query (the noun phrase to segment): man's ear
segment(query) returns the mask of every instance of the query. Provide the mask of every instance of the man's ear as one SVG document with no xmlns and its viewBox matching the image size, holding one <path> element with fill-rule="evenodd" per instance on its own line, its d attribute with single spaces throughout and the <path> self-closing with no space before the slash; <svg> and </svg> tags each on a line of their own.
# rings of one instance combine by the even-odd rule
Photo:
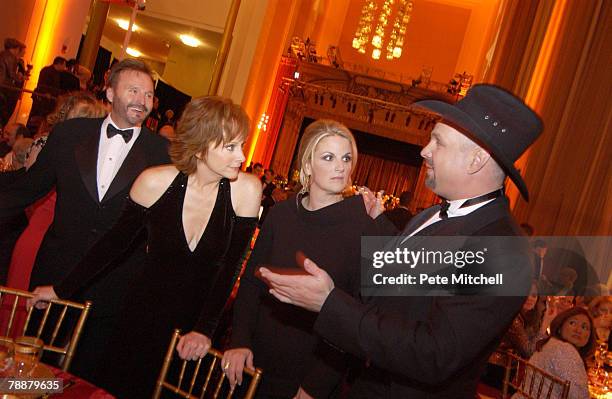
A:
<svg viewBox="0 0 612 399">
<path fill-rule="evenodd" d="M 106 90 L 106 96 L 109 102 L 113 102 L 114 93 L 112 87 L 109 86 Z"/>
<path fill-rule="evenodd" d="M 474 174 L 480 171 L 484 167 L 491 157 L 487 151 L 480 147 L 475 147 L 470 153 L 470 161 L 468 167 L 468 174 Z"/>
</svg>

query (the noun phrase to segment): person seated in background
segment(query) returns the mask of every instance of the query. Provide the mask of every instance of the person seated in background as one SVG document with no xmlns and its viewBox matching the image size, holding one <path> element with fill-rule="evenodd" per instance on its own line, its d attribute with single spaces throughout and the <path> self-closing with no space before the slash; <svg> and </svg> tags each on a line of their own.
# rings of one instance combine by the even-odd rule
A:
<svg viewBox="0 0 612 399">
<path fill-rule="evenodd" d="M 612 327 L 612 297 L 608 296 L 602 296 L 596 297 L 589 303 L 589 309 L 590 313 L 593 318 L 594 324 L 598 340 L 607 341 L 610 335 L 610 331 Z"/>
<path fill-rule="evenodd" d="M 276 202 L 273 196 L 276 186 L 274 182 L 274 171 L 271 169 L 266 169 L 261 179 L 263 185 L 262 200 L 261 205 L 263 209 L 260 218 L 260 224 L 264 224 L 263 223 L 270 209 Z"/>
<path fill-rule="evenodd" d="M 399 231 L 403 231 L 404 228 L 413 215 L 409 209 L 409 206 L 412 199 L 412 193 L 409 191 L 405 191 L 400 194 L 399 198 L 399 202 L 397 206 L 390 210 L 384 212 L 384 214 L 396 227 Z"/>
<path fill-rule="evenodd" d="M 30 131 L 23 124 L 17 123 L 9 123 L 4 127 L 2 134 L 2 143 L 4 144 L 4 148 L 9 151 L 5 152 L 0 159 L 0 167 L 3 171 L 12 170 L 16 170 L 11 167 L 14 155 L 13 148 L 17 140 L 22 138 L 31 136 Z"/>
<path fill-rule="evenodd" d="M 0 190 L 8 186 L 22 176 L 25 172 L 24 165 L 28 150 L 32 140 L 24 137 L 29 136 L 29 132 L 25 126 L 21 124 L 12 123 L 7 125 L 3 131 L 2 137 L 3 141 L 10 150 L 3 158 L 0 158 Z M 13 216 L 10 220 L 0 226 L 0 284 L 5 284 L 7 276 L 11 253 L 17 239 L 27 224 L 27 218 L 24 212 L 20 212 Z"/>
<path fill-rule="evenodd" d="M 17 139 L 13 146 L 11 163 L 9 165 L 8 163 L 4 165 L 7 171 L 17 171 L 25 167 L 26 160 L 29 152 L 30 147 L 33 143 L 34 139 L 21 136 Z"/>
<path fill-rule="evenodd" d="M 595 341 L 595 333 L 592 320 L 589 314 L 584 308 L 574 307 L 557 315 L 551 323 L 551 336 L 537 343 L 536 351 L 530 359 L 529 363 L 560 379 L 571 383 L 568 399 L 589 399 L 588 382 L 585 361 L 590 355 L 594 347 Z M 527 388 L 531 384 L 536 387 L 540 384 L 539 380 L 532 381 L 533 377 L 529 369 L 524 376 Z M 561 390 L 559 386 L 553 392 L 553 397 L 560 397 Z M 549 388 L 548 383 L 545 381 L 541 392 L 547 392 Z M 512 396 L 512 399 L 522 399 L 523 395 L 517 393 Z"/>
<path fill-rule="evenodd" d="M 263 166 L 261 163 L 257 162 L 252 166 L 251 173 L 255 174 L 256 176 L 260 178 L 263 176 L 264 170 Z"/>
<path fill-rule="evenodd" d="M 553 306 L 548 306 L 548 301 L 545 301 L 546 307 L 543 309 L 537 306 L 539 300 L 537 282 L 533 280 L 530 293 L 525 302 L 520 312 L 513 321 L 509 329 L 504 336 L 497 350 L 490 356 L 486 371 L 481 380 L 488 385 L 498 389 L 502 388 L 503 381 L 507 360 L 505 353 L 509 351 L 514 353 L 523 358 L 527 359 L 531 357 L 535 351 L 538 342 L 548 337 L 547 331 L 552 321 L 557 316 L 557 309 Z"/>
</svg>

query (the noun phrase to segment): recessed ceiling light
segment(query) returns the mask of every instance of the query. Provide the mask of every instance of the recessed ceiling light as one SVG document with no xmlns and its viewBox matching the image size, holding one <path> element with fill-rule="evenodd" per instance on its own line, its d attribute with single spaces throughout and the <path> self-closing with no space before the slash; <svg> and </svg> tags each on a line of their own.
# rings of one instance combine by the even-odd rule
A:
<svg viewBox="0 0 612 399">
<path fill-rule="evenodd" d="M 128 30 L 129 25 L 129 21 L 124 19 L 117 19 L 116 21 L 120 28 L 124 30 Z M 132 32 L 136 31 L 140 28 L 135 24 L 133 24 L 132 27 Z"/>
<path fill-rule="evenodd" d="M 197 47 L 201 45 L 202 43 L 200 40 L 193 36 L 185 34 L 180 34 L 179 37 L 183 44 L 184 44 L 191 47 Z"/>
<path fill-rule="evenodd" d="M 127 54 L 133 57 L 139 57 L 143 54 L 141 52 L 135 49 L 128 47 L 126 51 Z"/>
</svg>

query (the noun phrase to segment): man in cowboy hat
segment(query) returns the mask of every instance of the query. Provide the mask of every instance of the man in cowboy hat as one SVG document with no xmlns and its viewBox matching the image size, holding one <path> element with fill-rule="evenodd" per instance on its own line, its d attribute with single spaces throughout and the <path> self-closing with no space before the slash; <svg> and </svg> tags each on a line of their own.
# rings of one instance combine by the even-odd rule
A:
<svg viewBox="0 0 612 399">
<path fill-rule="evenodd" d="M 425 240 L 427 236 L 466 236 L 462 249 L 479 247 L 488 238 L 489 248 L 483 270 L 494 270 L 501 273 L 514 284 L 515 296 L 476 295 L 464 296 L 366 296 L 359 300 L 336 288 L 329 275 L 310 260 L 303 262 L 307 274 L 293 276 L 276 274 L 265 268 L 260 269 L 261 275 L 271 288 L 271 293 L 278 299 L 319 313 L 313 329 L 331 345 L 368 361 L 368 366 L 353 385 L 349 398 L 475 398 L 479 378 L 489 356 L 520 309 L 531 281 L 532 271 L 527 240 L 519 237 L 508 244 L 491 241 L 490 236 L 520 236 L 522 231 L 509 212 L 508 200 L 502 192 L 506 175 L 516 184 L 524 198 L 528 198 L 527 187 L 513 164 L 539 135 L 542 128 L 539 118 L 522 101 L 506 91 L 491 85 L 475 85 L 456 106 L 433 100 L 415 103 L 442 117 L 432 131 L 430 141 L 421 153 L 427 168 L 426 185 L 444 199 L 443 203 L 425 210 L 410 220 L 401 237 L 395 240 L 398 247 L 410 248 L 412 240 Z"/>
</svg>

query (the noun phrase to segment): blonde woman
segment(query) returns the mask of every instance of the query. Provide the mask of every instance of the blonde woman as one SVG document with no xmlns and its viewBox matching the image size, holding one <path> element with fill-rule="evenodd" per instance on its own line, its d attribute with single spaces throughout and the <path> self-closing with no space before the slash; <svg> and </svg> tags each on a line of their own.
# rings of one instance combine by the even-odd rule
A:
<svg viewBox="0 0 612 399">
<path fill-rule="evenodd" d="M 332 120 L 318 120 L 309 125 L 305 131 L 299 147 L 300 179 L 303 187 L 300 193 L 272 207 L 264 223 L 241 282 L 234 308 L 230 350 L 226 350 L 222 363 L 231 384 L 241 384 L 243 367 L 260 367 L 266 372 L 258 390 L 257 398 L 287 398 L 307 394 L 313 397 L 327 397 L 337 383 L 343 368 L 343 356 L 323 343 L 312 332 L 315 314 L 277 301 L 268 294 L 267 286 L 256 278 L 256 270 L 263 265 L 282 268 L 288 273 L 301 271 L 295 254 L 302 253 L 328 266 L 327 271 L 339 285 L 356 294 L 359 288 L 359 253 L 361 233 L 371 222 L 361 197 L 343 199 L 342 192 L 350 183 L 357 159 L 357 150 L 354 137 L 344 125 Z"/>
</svg>

